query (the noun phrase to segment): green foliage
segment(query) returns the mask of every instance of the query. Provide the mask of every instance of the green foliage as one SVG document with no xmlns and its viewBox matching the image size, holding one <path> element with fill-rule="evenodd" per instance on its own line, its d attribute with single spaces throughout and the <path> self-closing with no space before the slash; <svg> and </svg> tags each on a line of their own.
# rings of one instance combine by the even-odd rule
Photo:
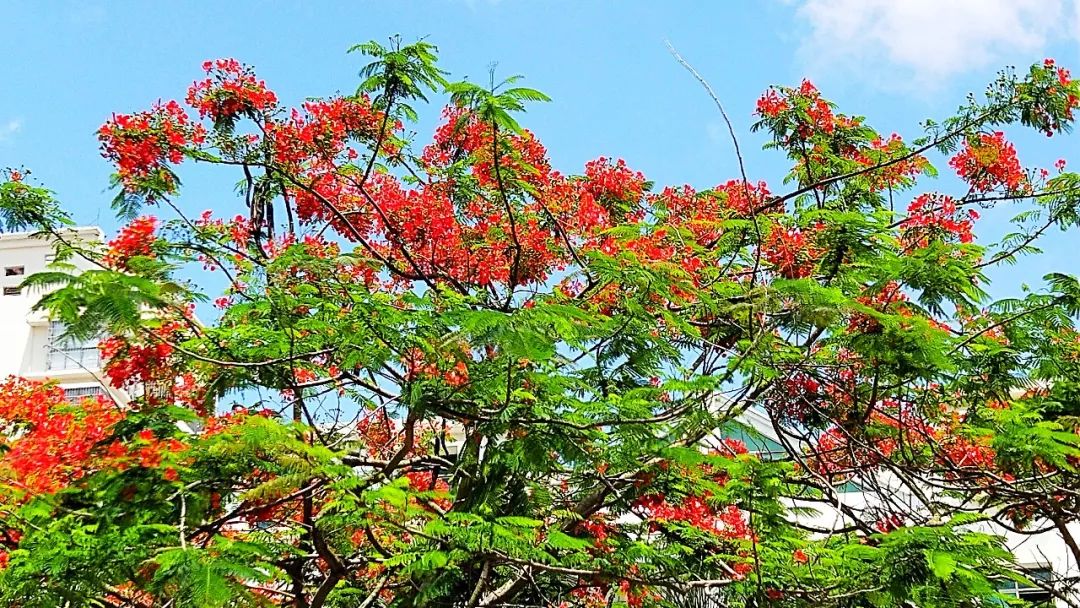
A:
<svg viewBox="0 0 1080 608">
<path fill-rule="evenodd" d="M 165 199 L 182 215 L 135 247 L 85 245 L 61 239 L 67 220 L 48 191 L 12 179 L 0 185 L 0 228 L 43 230 L 59 241 L 57 263 L 22 284 L 42 296 L 36 308 L 65 323 L 72 338 L 108 337 L 106 375 L 124 393 L 114 421 L 84 420 L 70 404 L 40 410 L 49 393 L 0 392 L 0 423 L 6 434 L 0 459 L 0 527 L 7 566 L 0 569 L 0 602 L 15 606 L 294 606 L 306 608 L 534 605 L 681 606 L 704 596 L 737 607 L 894 608 L 972 607 L 1001 601 L 995 581 L 1024 576 L 992 526 L 1075 523 L 1080 403 L 1080 281 L 1056 272 L 1015 298 L 993 299 L 992 269 L 1032 253 L 1047 229 L 1076 229 L 1079 176 L 1064 172 L 1007 190 L 929 197 L 901 213 L 912 189 L 937 172 L 923 155 L 977 145 L 987 130 L 1011 123 L 1067 132 L 1071 85 L 1047 64 L 1022 78 L 1007 74 L 914 142 L 884 139 L 859 116 L 843 116 L 809 84 L 763 98 L 756 129 L 793 162 L 785 195 L 738 180 L 708 191 L 661 190 L 620 163 L 601 159 L 571 178 L 554 171 L 543 147 L 518 121 L 528 104 L 550 100 L 513 77 L 483 85 L 447 81 L 432 44 L 395 39 L 350 48 L 369 58 L 349 111 L 375 118 L 313 116 L 293 141 L 281 126 L 251 112 L 219 117 L 206 143 L 171 151 L 204 164 L 238 169 L 249 218 L 190 220 L 174 200 L 178 179 L 164 160 L 137 183 L 123 182 L 115 206 L 124 218 Z M 440 91 L 452 107 L 436 141 L 416 152 L 401 125 Z M 968 205 L 1019 206 L 1011 231 L 996 245 L 974 244 Z M 183 282 L 193 264 L 220 272 L 228 286 L 219 294 L 200 276 Z M 54 493 L 29 491 L 41 470 L 63 479 Z M 217 297 L 218 309 L 201 322 L 187 307 Z M 251 119 L 264 138 L 241 134 L 239 119 Z"/>
<path fill-rule="evenodd" d="M 4 179 L 0 184 L 0 231 L 11 232 L 38 230 L 43 232 L 56 230 L 74 224 L 69 216 L 54 197 L 53 192 L 45 188 L 30 185 L 20 180 Z"/>
</svg>

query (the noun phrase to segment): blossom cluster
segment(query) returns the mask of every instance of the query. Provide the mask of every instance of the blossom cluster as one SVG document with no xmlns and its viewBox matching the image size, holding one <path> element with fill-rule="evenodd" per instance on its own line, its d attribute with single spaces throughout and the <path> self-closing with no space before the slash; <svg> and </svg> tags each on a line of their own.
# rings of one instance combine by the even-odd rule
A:
<svg viewBox="0 0 1080 608">
<path fill-rule="evenodd" d="M 960 152 L 950 159 L 949 163 L 961 178 L 968 182 L 976 192 L 987 192 L 999 187 L 1010 193 L 1019 193 L 1029 188 L 1027 176 L 1019 162 L 1013 144 L 1005 140 L 1004 133 L 999 131 L 991 134 L 985 133 L 979 134 L 976 141 L 966 139 Z"/>
<path fill-rule="evenodd" d="M 962 211 L 954 198 L 942 195 L 924 194 L 912 201 L 908 208 L 908 216 L 901 227 L 901 240 L 906 249 L 926 247 L 932 242 L 937 241 L 970 243 L 974 240 L 973 223 L 980 215 L 973 209 Z"/>
<path fill-rule="evenodd" d="M 108 248 L 104 257 L 105 264 L 118 270 L 126 270 L 131 259 L 135 257 L 154 257 L 153 245 L 156 240 L 157 218 L 150 216 L 135 219 L 121 229 L 118 235 L 108 243 Z"/>
<path fill-rule="evenodd" d="M 163 193 L 173 192 L 177 184 L 167 165 L 183 162 L 185 148 L 201 145 L 206 138 L 206 128 L 191 121 L 181 106 L 175 100 L 165 103 L 158 103 L 150 110 L 133 114 L 116 114 L 98 130 L 102 154 L 116 166 L 118 179 L 126 190 L 134 192 L 145 189 L 154 189 Z"/>
<path fill-rule="evenodd" d="M 262 113 L 273 109 L 277 103 L 277 96 L 267 88 L 265 82 L 256 78 L 252 70 L 234 59 L 220 59 L 215 61 L 205 61 L 202 68 L 210 76 L 204 80 L 193 83 L 188 92 L 186 100 L 188 104 L 199 112 L 200 117 L 210 117 L 213 121 L 231 120 L 241 115 Z"/>
</svg>

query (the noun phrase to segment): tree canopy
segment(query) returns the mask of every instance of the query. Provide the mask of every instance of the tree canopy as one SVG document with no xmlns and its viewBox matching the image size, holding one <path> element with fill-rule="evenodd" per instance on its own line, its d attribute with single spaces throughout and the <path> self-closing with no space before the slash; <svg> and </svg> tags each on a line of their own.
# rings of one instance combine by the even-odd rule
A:
<svg viewBox="0 0 1080 608">
<path fill-rule="evenodd" d="M 1 388 L 0 599 L 9 606 L 201 607 L 626 606 L 976 606 L 1006 599 L 996 592 L 1000 578 L 1027 579 L 993 530 L 1055 531 L 1077 560 L 1078 416 L 1080 283 L 1057 272 L 997 300 L 988 294 L 988 271 L 1034 253 L 1043 234 L 1080 225 L 1080 174 L 1023 165 L 1005 130 L 1027 128 L 1058 138 L 1070 132 L 1080 100 L 1080 83 L 1050 59 L 999 78 L 911 140 L 879 134 L 863 116 L 844 114 L 811 83 L 769 89 L 757 102 L 755 126 L 791 168 L 770 185 L 745 171 L 708 189 L 656 185 L 621 160 L 601 156 L 574 174 L 555 169 L 538 137 L 523 126 L 526 107 L 550 100 L 515 76 L 456 82 L 438 64 L 434 45 L 393 39 L 352 48 L 364 61 L 356 91 L 285 107 L 251 68 L 233 59 L 209 60 L 184 99 L 109 118 L 97 134 L 103 156 L 114 164 L 115 209 L 128 223 L 101 247 L 67 238 L 69 219 L 50 191 L 11 169 L 0 186 L 0 217 L 6 230 L 43 230 L 57 242 L 57 262 L 24 284 L 44 294 L 39 305 L 83 339 L 103 334 L 104 380 L 128 396 L 68 402 L 57 385 L 11 378 Z M 234 177 L 246 213 L 228 218 L 182 195 L 181 176 L 193 164 Z M 1014 228 L 995 243 L 977 239 L 980 208 L 1010 214 Z M 438 128 L 427 141 L 410 134 L 414 121 L 444 104 Z M 817 524 L 811 509 L 840 511 L 840 526 Z M 1080 605 L 1066 585 L 1050 590 L 1063 602 Z M 959 178 L 936 180 L 934 161 Z M 866 500 L 856 504 L 841 499 L 854 487 Z M 751 411 L 770 428 L 746 426 Z M 75 273 L 76 256 L 94 267 Z"/>
</svg>

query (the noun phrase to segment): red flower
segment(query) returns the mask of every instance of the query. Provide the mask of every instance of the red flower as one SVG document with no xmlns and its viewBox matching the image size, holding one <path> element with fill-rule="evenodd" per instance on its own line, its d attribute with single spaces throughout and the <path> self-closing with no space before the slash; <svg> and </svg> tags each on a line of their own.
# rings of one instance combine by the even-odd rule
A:
<svg viewBox="0 0 1080 608">
<path fill-rule="evenodd" d="M 157 219 L 152 216 L 145 216 L 135 219 L 121 230 L 117 237 L 108 243 L 108 249 L 105 255 L 104 261 L 106 265 L 119 270 L 126 270 L 132 257 L 154 257 L 153 245 L 156 240 L 155 232 L 157 225 Z"/>
<path fill-rule="evenodd" d="M 961 178 L 968 182 L 977 191 L 986 192 L 1002 186 L 1007 192 L 1021 192 L 1030 188 L 1027 178 L 1017 158 L 1014 146 L 1006 141 L 1002 132 L 996 132 L 992 134 L 979 134 L 976 142 L 965 140 L 963 149 L 948 162 Z"/>
<path fill-rule="evenodd" d="M 744 183 L 740 180 L 730 180 L 724 184 L 716 187 L 714 191 L 721 196 L 725 207 L 734 211 L 737 216 L 747 217 L 760 210 L 764 207 L 770 196 L 770 191 L 764 181 Z"/>
<path fill-rule="evenodd" d="M 909 218 L 901 224 L 901 240 L 906 248 L 917 248 L 926 247 L 931 241 L 957 241 L 961 243 L 969 243 L 973 241 L 973 221 L 979 217 L 976 211 L 961 212 L 951 197 L 932 194 L 923 194 L 914 200 L 908 207 Z"/>
<path fill-rule="evenodd" d="M 791 279 L 808 277 L 813 273 L 817 261 L 824 252 L 821 248 L 813 244 L 813 233 L 804 231 L 798 228 L 785 228 L 777 226 L 771 230 L 761 246 L 764 258 L 773 265 L 776 273 L 785 278 Z"/>
<path fill-rule="evenodd" d="M 7 449 L 0 458 L 0 475 L 4 484 L 23 489 L 31 495 L 58 491 L 84 476 L 109 464 L 104 446 L 115 424 L 124 418 L 123 414 L 112 401 L 103 396 L 83 399 L 77 406 L 66 402 L 63 391 L 55 386 L 10 377 L 0 385 L 0 421 L 6 425 L 15 424 L 23 427 L 19 435 L 8 439 Z"/>
<path fill-rule="evenodd" d="M 207 131 L 200 125 L 192 124 L 186 113 L 176 101 L 156 104 L 151 110 L 130 115 L 116 114 L 99 129 L 98 136 L 101 146 L 102 155 L 116 165 L 118 178 L 126 190 L 133 192 L 172 192 L 175 188 L 175 180 L 167 168 L 168 164 L 178 164 L 183 160 L 185 147 L 202 145 Z"/>
<path fill-rule="evenodd" d="M 744 442 L 740 440 L 731 438 L 724 438 L 722 442 L 722 446 L 730 455 L 740 455 L 750 453 Z"/>
<path fill-rule="evenodd" d="M 596 200 L 606 207 L 615 201 L 629 202 L 633 203 L 639 200 L 644 192 L 645 178 L 642 173 L 633 171 L 628 167 L 623 159 L 618 159 L 613 162 L 603 156 L 585 164 L 585 190 Z"/>
<path fill-rule="evenodd" d="M 871 142 L 869 150 L 857 149 L 851 152 L 853 159 L 867 167 L 877 167 L 866 175 L 874 192 L 901 185 L 923 172 L 929 166 L 929 162 L 923 155 L 916 155 L 906 158 L 911 153 L 901 137 L 894 133 L 887 139 L 876 138 Z M 882 166 L 886 162 L 891 164 Z"/>
<path fill-rule="evenodd" d="M 121 388 L 140 382 L 160 381 L 174 383 L 178 380 L 174 370 L 168 365 L 174 348 L 164 341 L 175 339 L 182 326 L 179 321 L 164 323 L 153 331 L 158 337 L 147 344 L 132 342 L 127 339 L 116 336 L 105 339 L 99 345 L 101 356 L 105 360 L 104 371 L 113 386 Z M 193 392 L 189 391 L 187 396 L 193 396 Z"/>
<path fill-rule="evenodd" d="M 746 576 L 754 570 L 753 565 L 749 562 L 741 561 L 732 565 L 732 568 L 735 573 L 732 578 L 736 580 L 743 580 Z"/>
<path fill-rule="evenodd" d="M 822 98 L 817 88 L 808 80 L 803 80 L 797 94 L 802 97 L 807 104 L 806 112 L 811 121 L 810 128 L 828 134 L 833 132 L 836 125 L 830 104 Z"/>
<path fill-rule="evenodd" d="M 775 89 L 769 89 L 757 102 L 756 109 L 756 113 L 763 117 L 774 118 L 784 111 L 788 110 L 790 106 L 787 100 L 781 96 Z"/>
<path fill-rule="evenodd" d="M 242 114 L 254 114 L 273 109 L 277 103 L 276 95 L 266 88 L 265 81 L 257 80 L 250 67 L 242 65 L 234 59 L 220 59 L 215 61 L 205 61 L 202 68 L 211 76 L 200 82 L 195 82 L 189 89 L 186 100 L 188 104 L 199 111 L 200 117 L 210 117 L 213 121 L 233 119 Z"/>
</svg>

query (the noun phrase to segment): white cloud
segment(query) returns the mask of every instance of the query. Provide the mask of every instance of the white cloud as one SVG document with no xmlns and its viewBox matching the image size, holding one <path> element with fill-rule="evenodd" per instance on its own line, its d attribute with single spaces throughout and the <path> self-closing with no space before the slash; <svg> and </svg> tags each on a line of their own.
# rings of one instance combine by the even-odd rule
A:
<svg viewBox="0 0 1080 608">
<path fill-rule="evenodd" d="M 801 51 L 810 67 L 817 70 L 838 68 L 857 72 L 871 79 L 902 78 L 904 82 L 878 83 L 904 86 L 935 87 L 951 77 L 970 71 L 997 67 L 1010 60 L 1036 61 L 1052 41 L 1065 37 L 1080 37 L 1072 22 L 1080 20 L 1080 0 L 797 0 L 797 18 L 809 27 Z M 891 76 L 883 76 L 883 64 L 895 69 L 884 71 Z"/>
<path fill-rule="evenodd" d="M 17 133 L 21 130 L 22 124 L 21 119 L 12 119 L 0 125 L 0 143 L 5 143 L 11 141 Z"/>
</svg>

